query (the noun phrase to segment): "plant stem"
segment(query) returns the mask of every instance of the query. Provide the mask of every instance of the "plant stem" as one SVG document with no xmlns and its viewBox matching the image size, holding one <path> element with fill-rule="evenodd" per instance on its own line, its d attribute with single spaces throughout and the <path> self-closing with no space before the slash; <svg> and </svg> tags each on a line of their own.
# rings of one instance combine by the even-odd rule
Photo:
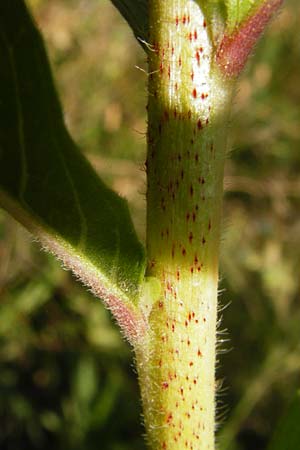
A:
<svg viewBox="0 0 300 450">
<path fill-rule="evenodd" d="M 149 447 L 153 450 L 214 449 L 215 413 L 215 365 L 218 273 L 218 262 L 222 200 L 223 170 L 226 151 L 226 138 L 233 83 L 222 78 L 215 64 L 214 47 L 211 41 L 211 30 L 197 2 L 190 0 L 149 0 L 150 24 L 148 131 L 148 144 L 147 167 L 148 176 L 147 197 L 147 246 L 149 266 L 147 274 L 158 279 L 161 286 L 160 296 L 153 303 L 148 319 L 149 327 L 145 340 L 136 353 Z"/>
</svg>

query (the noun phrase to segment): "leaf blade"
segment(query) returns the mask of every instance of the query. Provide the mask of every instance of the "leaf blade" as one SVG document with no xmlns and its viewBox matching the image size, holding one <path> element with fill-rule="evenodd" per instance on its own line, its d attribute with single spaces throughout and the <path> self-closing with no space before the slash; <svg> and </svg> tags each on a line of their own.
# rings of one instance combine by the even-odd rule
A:
<svg viewBox="0 0 300 450">
<path fill-rule="evenodd" d="M 251 10 L 259 5 L 263 0 L 248 0 L 244 1 L 238 0 L 225 0 L 226 7 L 227 11 L 227 23 L 228 31 L 232 31 L 236 27 L 240 25 L 242 21 L 246 19 Z"/>
<path fill-rule="evenodd" d="M 55 90 L 42 38 L 37 30 L 23 1 L 15 0 L 3 0 L 0 5 L 0 114 L 0 204 L 29 229 L 37 234 L 43 245 L 55 254 L 98 294 L 105 298 L 107 304 L 113 311 L 117 299 L 121 299 L 133 315 L 137 313 L 135 305 L 139 296 L 145 268 L 145 258 L 144 251 L 136 235 L 130 216 L 127 203 L 101 181 L 90 164 L 75 146 L 65 127 L 62 112 Z"/>
</svg>

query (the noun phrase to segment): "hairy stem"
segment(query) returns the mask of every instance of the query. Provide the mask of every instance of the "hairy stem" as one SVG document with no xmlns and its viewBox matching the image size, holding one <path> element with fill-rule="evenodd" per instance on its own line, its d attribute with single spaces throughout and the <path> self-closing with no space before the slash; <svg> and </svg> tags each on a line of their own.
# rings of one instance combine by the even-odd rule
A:
<svg viewBox="0 0 300 450">
<path fill-rule="evenodd" d="M 199 5 L 194 0 L 150 0 L 150 25 L 148 131 L 147 247 L 149 262 L 148 274 L 160 280 L 161 294 L 154 300 L 149 318 L 149 330 L 144 343 L 136 353 L 142 394 L 147 435 L 151 449 L 213 449 L 215 424 L 215 366 L 218 266 L 223 175 L 228 117 L 231 102 L 232 82 L 221 79 L 219 71 L 214 62 L 214 48 L 210 40 L 210 31 Z"/>
</svg>

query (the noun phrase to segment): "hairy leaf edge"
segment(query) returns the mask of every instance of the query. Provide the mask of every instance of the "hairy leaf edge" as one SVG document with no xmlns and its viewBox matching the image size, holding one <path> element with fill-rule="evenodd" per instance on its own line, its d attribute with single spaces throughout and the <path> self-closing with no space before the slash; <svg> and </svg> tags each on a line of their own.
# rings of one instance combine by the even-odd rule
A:
<svg viewBox="0 0 300 450">
<path fill-rule="evenodd" d="M 97 297 L 101 299 L 114 316 L 122 331 L 125 337 L 134 348 L 138 344 L 145 333 L 147 327 L 145 318 L 141 311 L 134 305 L 132 300 L 125 295 L 124 292 L 112 285 L 108 278 L 103 275 L 99 269 L 85 258 L 83 254 L 53 232 L 50 228 L 43 224 L 41 220 L 35 220 L 34 216 L 29 214 L 0 189 L 0 206 L 12 215 L 14 219 L 23 225 L 41 245 L 42 249 L 54 255 L 62 264 L 64 268 L 71 270 L 78 279 Z"/>
</svg>

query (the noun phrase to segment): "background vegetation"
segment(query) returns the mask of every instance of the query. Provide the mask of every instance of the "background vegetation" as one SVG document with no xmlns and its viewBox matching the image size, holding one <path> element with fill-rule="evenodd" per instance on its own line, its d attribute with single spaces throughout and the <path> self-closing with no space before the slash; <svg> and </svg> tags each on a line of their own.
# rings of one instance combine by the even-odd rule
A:
<svg viewBox="0 0 300 450">
<path fill-rule="evenodd" d="M 287 0 L 282 14 L 273 22 L 239 83 L 231 129 L 231 154 L 226 166 L 224 218 L 221 271 L 220 305 L 229 305 L 222 312 L 220 331 L 228 329 L 228 333 L 219 337 L 231 340 L 220 349 L 220 418 L 219 437 L 221 450 L 264 450 L 279 418 L 299 386 L 300 358 L 300 59 L 300 3 L 296 0 Z M 0 448 L 4 450 L 48 449 L 81 450 L 141 450 L 145 448 L 140 421 L 141 410 L 137 381 L 132 364 L 132 353 L 99 300 L 93 298 L 49 256 L 43 253 L 22 228 L 0 211 L 0 425 Z M 145 56 L 134 40 L 128 28 L 107 0 L 30 0 L 35 17 L 44 33 L 64 107 L 67 123 L 73 135 L 106 182 L 128 198 L 139 234 L 144 240 L 145 208 L 145 174 L 143 168 L 145 158 L 146 100 L 146 74 L 134 67 L 146 68 Z"/>
</svg>

